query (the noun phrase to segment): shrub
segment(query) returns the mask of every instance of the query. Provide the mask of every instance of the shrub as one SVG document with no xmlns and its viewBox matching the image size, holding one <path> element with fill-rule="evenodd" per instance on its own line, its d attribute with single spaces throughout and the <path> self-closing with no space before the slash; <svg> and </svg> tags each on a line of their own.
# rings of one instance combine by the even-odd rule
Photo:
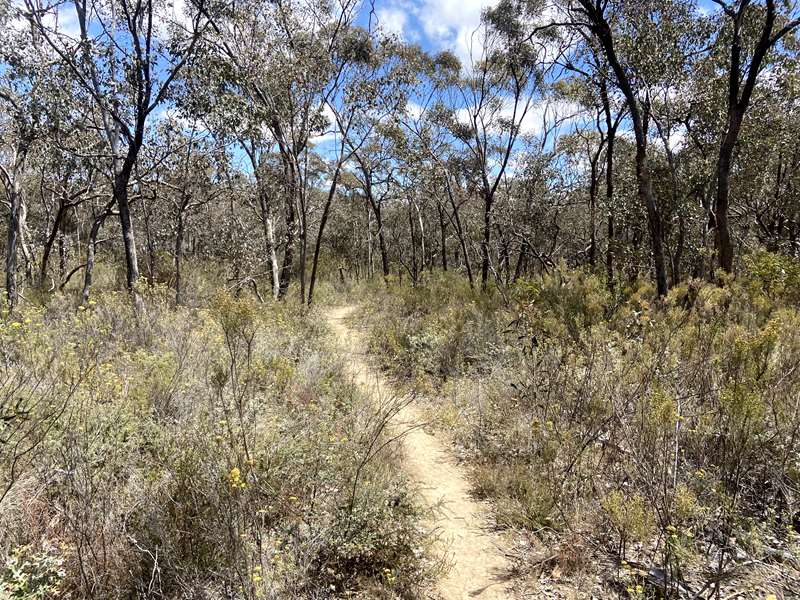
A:
<svg viewBox="0 0 800 600">
<path fill-rule="evenodd" d="M 357 475 L 355 459 L 369 452 L 368 438 L 380 424 L 376 408 L 344 376 L 339 357 L 330 351 L 321 319 L 284 304 L 261 304 L 244 294 L 237 297 L 217 293 L 201 308 L 174 307 L 169 289 L 157 286 L 144 292 L 145 312 L 136 316 L 125 294 L 100 293 L 83 309 L 57 295 L 41 310 L 20 315 L 20 326 L 1 329 L 3 360 L 0 372 L 9 389 L 23 390 L 24 403 L 10 405 L 29 416 L 18 429 L 35 443 L 35 450 L 15 460 L 0 443 L 0 471 L 10 491 L 0 501 L 0 557 L 7 566 L 0 580 L 0 588 L 16 597 L 226 597 L 249 598 L 332 597 L 367 592 L 386 597 L 412 597 L 432 568 L 426 556 L 428 541 L 417 525 L 420 514 L 390 453 L 370 458 Z"/>
<path fill-rule="evenodd" d="M 675 288 L 665 300 L 657 300 L 651 284 L 636 282 L 612 298 L 599 278 L 563 267 L 539 279 L 517 282 L 507 305 L 485 301 L 470 305 L 457 289 L 445 293 L 447 278 L 430 281 L 426 288 L 404 289 L 388 299 L 383 291 L 374 292 L 365 318 L 383 366 L 413 386 L 426 379 L 435 423 L 446 426 L 462 454 L 472 462 L 476 494 L 493 500 L 499 524 L 535 533 L 544 542 L 560 548 L 566 538 L 578 535 L 615 557 L 658 567 L 656 576 L 636 579 L 632 589 L 672 598 L 717 576 L 747 575 L 747 570 L 727 572 L 742 560 L 782 561 L 779 568 L 788 568 L 800 547 L 797 524 L 800 511 L 800 410 L 800 313 L 794 301 L 800 267 L 790 259 L 760 253 L 747 259 L 748 272 L 722 287 L 691 280 Z M 432 370 L 426 362 L 446 351 L 455 369 Z M 446 342 L 465 331 L 480 333 L 454 346 Z M 470 364 L 470 353 L 481 358 Z"/>
</svg>

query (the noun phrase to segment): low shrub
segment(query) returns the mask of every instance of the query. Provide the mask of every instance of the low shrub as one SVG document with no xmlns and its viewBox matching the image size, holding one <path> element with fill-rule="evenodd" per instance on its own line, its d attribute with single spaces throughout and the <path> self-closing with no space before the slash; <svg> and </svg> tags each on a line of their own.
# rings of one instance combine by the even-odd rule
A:
<svg viewBox="0 0 800 600">
<path fill-rule="evenodd" d="M 505 304 L 498 301 L 469 304 L 469 295 L 445 278 L 430 282 L 426 289 L 373 291 L 365 318 L 382 365 L 410 385 L 428 389 L 432 419 L 449 430 L 460 452 L 472 463 L 476 494 L 493 500 L 498 524 L 536 533 L 541 542 L 560 547 L 566 537 L 579 535 L 592 547 L 605 549 L 619 565 L 623 559 L 658 570 L 634 582 L 648 594 L 675 597 L 748 572 L 739 565 L 761 560 L 790 570 L 800 554 L 800 410 L 800 311 L 794 301 L 794 278 L 800 269 L 792 260 L 762 254 L 748 258 L 749 271 L 722 287 L 693 280 L 676 287 L 664 301 L 657 300 L 651 285 L 635 282 L 613 297 L 598 277 L 562 267 L 538 280 L 518 282 Z M 445 354 L 452 369 L 433 369 Z M 783 592 L 794 594 L 788 577 Z M 449 341 L 467 332 L 458 344 Z M 618 580 L 623 591 L 631 583 Z"/>
<path fill-rule="evenodd" d="M 290 304 L 260 304 L 247 295 L 214 294 L 203 307 L 175 309 L 170 289 L 156 286 L 144 292 L 144 311 L 136 315 L 126 294 L 99 293 L 83 308 L 57 295 L 42 309 L 21 313 L 0 327 L 0 566 L 0 593 L 15 598 L 258 598 L 413 597 L 434 566 L 426 559 L 428 540 L 417 525 L 421 512 L 390 452 L 373 458 L 357 473 L 358 458 L 369 452 L 368 437 L 378 425 L 375 407 L 344 377 L 339 358 L 331 350 L 320 317 L 305 314 Z"/>
</svg>

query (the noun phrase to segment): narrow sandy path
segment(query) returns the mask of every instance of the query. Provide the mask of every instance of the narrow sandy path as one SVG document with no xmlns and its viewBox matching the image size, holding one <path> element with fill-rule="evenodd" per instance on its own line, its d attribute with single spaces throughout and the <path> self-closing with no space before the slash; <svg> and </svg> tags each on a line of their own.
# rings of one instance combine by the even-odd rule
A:
<svg viewBox="0 0 800 600">
<path fill-rule="evenodd" d="M 404 465 L 409 475 L 419 486 L 421 495 L 428 506 L 440 506 L 435 522 L 428 524 L 440 534 L 440 548 L 451 567 L 438 583 L 435 598 L 446 600 L 464 600 L 471 599 L 492 600 L 513 598 L 506 588 L 510 566 L 501 551 L 502 541 L 488 529 L 485 507 L 471 498 L 467 480 L 446 447 L 432 435 L 418 427 L 410 430 L 403 438 L 405 459 Z M 331 309 L 328 313 L 328 320 L 342 350 L 349 356 L 348 367 L 356 383 L 378 398 L 385 398 L 394 394 L 390 384 L 365 362 L 364 343 L 358 331 L 348 326 L 344 320 L 354 309 L 353 305 Z M 406 428 L 422 422 L 422 418 L 415 406 L 409 405 L 398 416 L 396 426 Z"/>
</svg>

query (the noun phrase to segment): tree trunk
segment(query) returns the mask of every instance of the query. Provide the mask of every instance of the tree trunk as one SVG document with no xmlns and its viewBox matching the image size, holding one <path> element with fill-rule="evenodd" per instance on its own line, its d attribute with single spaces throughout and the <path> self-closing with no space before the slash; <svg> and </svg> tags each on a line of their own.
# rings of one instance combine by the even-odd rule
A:
<svg viewBox="0 0 800 600">
<path fill-rule="evenodd" d="M 730 187 L 730 176 L 734 149 L 740 126 L 741 120 L 737 112 L 733 110 L 729 118 L 728 130 L 721 143 L 716 171 L 717 187 L 713 217 L 713 222 L 715 234 L 715 242 L 720 267 L 727 273 L 731 273 L 733 269 L 733 250 L 728 219 Z"/>
<path fill-rule="evenodd" d="M 288 181 L 285 206 L 286 218 L 286 228 L 285 247 L 282 267 L 280 272 L 278 296 L 279 300 L 285 298 L 291 279 L 293 265 L 294 251 L 294 247 L 296 232 L 296 207 L 297 181 L 294 167 L 288 159 L 284 159 L 284 173 Z"/>
<path fill-rule="evenodd" d="M 263 190 L 260 182 L 257 182 L 259 186 L 258 196 L 260 212 L 266 248 L 266 252 L 271 266 L 271 274 L 272 294 L 274 299 L 278 299 L 280 292 L 280 272 L 278 263 L 274 231 L 274 224 L 271 213 L 265 190 Z"/>
<path fill-rule="evenodd" d="M 471 289 L 474 289 L 475 283 L 470 261 L 467 243 L 461 222 L 458 207 L 451 193 L 449 193 L 449 197 L 453 211 L 453 221 L 462 251 L 464 264 L 466 269 L 469 283 Z"/>
<path fill-rule="evenodd" d="M 139 271 L 135 238 L 130 209 L 128 193 L 128 186 L 133 166 L 138 154 L 138 146 L 132 143 L 122 167 L 115 176 L 113 187 L 113 199 L 118 209 L 124 247 L 126 266 L 126 287 L 133 295 L 135 307 L 141 309 L 141 298 L 136 290 L 136 286 L 139 278 Z"/>
<path fill-rule="evenodd" d="M 175 242 L 174 258 L 175 276 L 175 299 L 176 305 L 183 305 L 182 286 L 182 273 L 181 269 L 182 265 L 183 248 L 185 224 L 184 214 L 182 210 L 178 212 L 178 218 Z"/>
<path fill-rule="evenodd" d="M 58 240 L 59 246 L 59 255 L 60 259 L 59 272 L 62 277 L 65 269 L 64 260 L 64 250 L 62 226 L 62 221 L 67 209 L 63 198 L 59 205 L 54 221 L 53 226 L 44 245 L 39 272 L 38 284 L 40 289 L 44 289 L 50 257 L 54 243 Z"/>
<path fill-rule="evenodd" d="M 104 211 L 95 217 L 87 243 L 87 256 L 84 274 L 84 282 L 82 292 L 82 305 L 88 302 L 93 282 L 93 270 L 95 262 L 95 258 L 97 239 L 99 232 L 107 217 L 108 217 L 113 206 L 113 201 L 106 206 Z"/>
<path fill-rule="evenodd" d="M 324 230 L 328 219 L 330 208 L 337 189 L 338 182 L 339 168 L 338 166 L 332 180 L 323 210 L 315 243 L 310 282 L 308 294 L 308 304 L 310 307 L 313 301 L 313 297 L 323 236 Z"/>
<path fill-rule="evenodd" d="M 34 257 L 28 241 L 30 232 L 27 223 L 27 204 L 20 190 L 19 199 L 18 228 L 18 240 L 19 246 L 25 265 L 25 278 L 27 282 L 33 282 L 33 275 Z"/>
<path fill-rule="evenodd" d="M 490 256 L 491 228 L 492 221 L 491 214 L 493 202 L 493 195 L 487 190 L 484 191 L 484 202 L 483 225 L 481 248 L 481 287 L 482 291 L 486 291 L 488 286 L 489 273 L 490 267 Z"/>
<path fill-rule="evenodd" d="M 382 271 L 385 280 L 390 276 L 388 257 L 388 253 L 386 244 L 380 204 L 374 197 L 371 184 L 371 173 L 364 171 L 365 181 L 365 191 L 367 199 L 375 217 L 377 229 L 379 245 L 379 249 L 381 253 Z"/>
<path fill-rule="evenodd" d="M 7 181 L 9 201 L 9 212 L 5 260 L 6 282 L 6 295 L 9 313 L 13 312 L 18 300 L 17 279 L 16 280 L 18 243 L 20 227 L 20 211 L 23 203 L 22 194 L 22 188 L 20 180 L 24 167 L 30 142 L 23 140 L 16 150 L 10 181 Z"/>
<path fill-rule="evenodd" d="M 304 305 L 306 301 L 306 284 L 307 240 L 307 212 L 305 191 L 302 186 L 299 194 L 300 206 L 300 231 L 299 229 L 300 247 L 299 267 L 300 275 L 300 288 L 299 292 L 300 304 Z"/>
<path fill-rule="evenodd" d="M 622 66 L 617 56 L 611 29 L 602 12 L 604 8 L 590 0 L 579 0 L 593 24 L 592 29 L 602 46 L 609 64 L 614 72 L 618 84 L 627 102 L 633 126 L 636 143 L 636 172 L 639 200 L 646 208 L 658 295 L 662 297 L 666 295 L 668 290 L 664 256 L 661 221 L 652 186 L 647 159 L 647 137 L 645 120 L 627 72 Z"/>
<path fill-rule="evenodd" d="M 9 192 L 9 200 L 10 206 L 7 233 L 5 265 L 6 277 L 6 296 L 9 313 L 12 313 L 17 303 L 17 287 L 16 283 L 17 257 L 17 248 L 19 225 L 20 192 L 19 185 L 15 178 L 12 182 Z"/>
<path fill-rule="evenodd" d="M 447 273 L 448 267 L 448 260 L 446 242 L 446 223 L 444 217 L 444 211 L 441 205 L 437 201 L 437 207 L 439 219 L 440 231 L 440 239 L 442 270 Z"/>
<path fill-rule="evenodd" d="M 269 247 L 268 251 L 271 268 L 272 290 L 273 298 L 278 299 L 280 295 L 280 272 L 277 254 L 274 229 L 274 222 L 271 216 L 266 219 L 266 230 L 267 240 Z"/>
<path fill-rule="evenodd" d="M 663 244 L 662 226 L 659 211 L 656 204 L 646 156 L 646 144 L 637 143 L 636 162 L 636 172 L 639 190 L 638 194 L 641 202 L 646 205 L 649 232 L 651 241 L 651 247 L 653 255 L 657 292 L 660 297 L 666 296 L 668 290 L 665 259 Z"/>
<path fill-rule="evenodd" d="M 59 265 L 59 280 L 63 279 L 66 273 L 67 263 L 67 258 L 66 237 L 64 232 L 60 231 L 58 235 L 58 243 Z"/>
<path fill-rule="evenodd" d="M 598 186 L 597 167 L 597 161 L 599 158 L 599 153 L 593 159 L 591 163 L 591 175 L 589 195 L 590 221 L 590 235 L 589 258 L 589 263 L 593 272 L 596 265 L 596 239 L 597 235 L 596 212 L 596 199 Z"/>
<path fill-rule="evenodd" d="M 605 191 L 607 215 L 607 241 L 606 264 L 607 285 L 610 291 L 614 292 L 614 269 L 615 247 L 616 243 L 615 236 L 614 177 L 614 156 L 616 132 L 619 121 L 613 123 L 606 81 L 602 78 L 600 86 L 601 97 L 606 123 L 606 156 L 605 179 L 606 187 Z"/>
</svg>

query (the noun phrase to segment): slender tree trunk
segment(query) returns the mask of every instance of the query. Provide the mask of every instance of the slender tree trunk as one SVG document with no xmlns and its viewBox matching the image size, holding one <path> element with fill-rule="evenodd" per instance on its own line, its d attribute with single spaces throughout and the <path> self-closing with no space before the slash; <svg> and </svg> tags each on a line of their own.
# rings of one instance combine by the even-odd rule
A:
<svg viewBox="0 0 800 600">
<path fill-rule="evenodd" d="M 22 195 L 21 177 L 24 167 L 30 142 L 23 140 L 20 144 L 15 153 L 11 176 L 11 180 L 7 181 L 9 201 L 9 212 L 6 247 L 5 267 L 6 283 L 6 296 L 9 313 L 14 311 L 18 301 L 18 294 L 16 274 L 17 267 L 18 242 L 20 227 L 20 213 L 23 202 Z"/>
<path fill-rule="evenodd" d="M 126 266 L 126 284 L 128 291 L 132 293 L 137 310 L 143 308 L 139 294 L 135 289 L 139 278 L 139 270 L 135 238 L 130 209 L 128 191 L 128 186 L 135 161 L 138 154 L 139 146 L 132 142 L 122 167 L 115 176 L 113 186 L 113 199 L 118 209 L 124 247 Z"/>
<path fill-rule="evenodd" d="M 44 245 L 39 272 L 38 282 L 39 288 L 43 290 L 46 284 L 45 282 L 47 275 L 49 260 L 54 243 L 58 240 L 59 246 L 60 267 L 59 272 L 62 277 L 65 269 L 63 265 L 64 261 L 63 251 L 64 249 L 62 225 L 63 219 L 67 209 L 63 200 L 59 204 L 52 228 Z"/>
<path fill-rule="evenodd" d="M 684 218 L 682 214 L 679 214 L 678 229 L 678 239 L 677 239 L 675 252 L 673 257 L 672 272 L 672 285 L 674 286 L 681 282 L 682 276 L 682 259 L 684 248 L 686 231 Z"/>
<path fill-rule="evenodd" d="M 411 268 L 412 286 L 416 286 L 418 279 L 418 271 L 417 248 L 415 232 L 415 227 L 411 204 L 409 202 L 408 209 L 408 215 L 411 240 L 411 255 L 412 253 Z"/>
<path fill-rule="evenodd" d="M 491 214 L 493 202 L 492 194 L 487 189 L 484 193 L 483 228 L 482 232 L 481 253 L 481 287 L 482 291 L 486 291 L 488 286 L 489 273 L 490 267 L 490 250 L 491 234 L 492 216 Z"/>
<path fill-rule="evenodd" d="M 736 110 L 732 110 L 730 114 L 727 135 L 723 138 L 720 148 L 716 172 L 717 186 L 713 219 L 716 246 L 720 268 L 729 273 L 733 271 L 733 247 L 730 232 L 728 215 L 729 211 L 730 177 L 734 149 L 740 126 L 741 120 Z"/>
<path fill-rule="evenodd" d="M 308 306 L 312 304 L 320 254 L 324 231 L 328 218 L 331 205 L 335 195 L 338 182 L 339 168 L 338 165 L 332 180 L 323 210 L 315 243 L 311 274 L 308 295 Z"/>
<path fill-rule="evenodd" d="M 64 232 L 60 231 L 58 235 L 58 243 L 59 265 L 59 280 L 63 279 L 66 273 L 67 263 L 67 259 L 66 236 Z"/>
<path fill-rule="evenodd" d="M 182 265 L 185 224 L 184 214 L 183 210 L 179 210 L 175 242 L 174 257 L 175 279 L 175 299 L 176 305 L 183 305 L 182 282 Z"/>
<path fill-rule="evenodd" d="M 426 254 L 425 233 L 424 222 L 422 217 L 422 213 L 418 205 L 414 201 L 413 205 L 417 215 L 417 220 L 419 225 L 420 239 L 421 267 L 420 271 L 424 271 L 426 266 Z"/>
<path fill-rule="evenodd" d="M 18 232 L 19 246 L 25 265 L 25 278 L 27 282 L 33 282 L 33 275 L 34 257 L 29 242 L 30 231 L 27 222 L 27 203 L 24 196 L 20 192 L 19 199 Z"/>
<path fill-rule="evenodd" d="M 82 292 L 82 304 L 86 304 L 89 299 L 93 282 L 93 271 L 95 263 L 95 259 L 97 240 L 100 231 L 114 204 L 112 200 L 100 214 L 96 216 L 93 222 L 87 242 L 87 255 L 84 273 L 84 280 Z"/>
<path fill-rule="evenodd" d="M 616 132 L 619 120 L 615 124 L 612 119 L 611 107 L 608 95 L 606 80 L 602 78 L 600 88 L 606 124 L 606 132 L 607 140 L 606 144 L 605 191 L 607 218 L 607 241 L 606 264 L 607 284 L 610 291 L 614 291 L 614 264 L 616 244 L 614 190 L 614 156 Z"/>
<path fill-rule="evenodd" d="M 597 227 L 596 208 L 596 200 L 598 188 L 597 165 L 597 159 L 600 156 L 596 156 L 591 165 L 591 177 L 589 194 L 590 222 L 590 235 L 589 258 L 589 263 L 593 271 L 596 264 Z"/>
<path fill-rule="evenodd" d="M 145 199 L 144 189 L 142 191 L 142 203 L 145 232 L 145 239 L 147 251 L 147 281 L 150 286 L 155 285 L 155 271 L 156 269 L 155 246 L 152 233 L 150 215 L 150 211 Z"/>
<path fill-rule="evenodd" d="M 385 239 L 385 233 L 380 209 L 378 207 L 376 214 L 376 223 L 378 230 L 378 235 L 379 247 L 381 255 L 382 272 L 384 278 L 388 278 L 390 274 L 388 256 L 388 252 Z"/>
<path fill-rule="evenodd" d="M 384 279 L 388 278 L 390 274 L 388 258 L 388 252 L 386 244 L 380 204 L 374 197 L 371 184 L 371 174 L 365 171 L 365 191 L 367 199 L 375 217 L 378 236 L 379 248 L 381 255 L 382 271 Z"/>
<path fill-rule="evenodd" d="M 272 218 L 269 203 L 266 195 L 266 191 L 262 189 L 261 183 L 257 182 L 259 186 L 258 197 L 261 219 L 266 248 L 265 248 L 271 267 L 271 276 L 272 294 L 274 299 L 278 299 L 280 292 L 280 272 L 277 255 L 274 230 L 274 222 Z"/>
<path fill-rule="evenodd" d="M 654 194 L 647 159 L 647 141 L 646 122 L 627 72 L 622 66 L 616 54 L 613 35 L 603 13 L 604 8 L 590 0 L 579 0 L 587 15 L 593 23 L 592 29 L 602 46 L 609 64 L 614 72 L 619 86 L 627 102 L 633 126 L 636 142 L 636 172 L 639 200 L 646 208 L 658 295 L 662 297 L 666 295 L 668 290 L 663 245 L 661 220 Z"/>
<path fill-rule="evenodd" d="M 305 305 L 306 299 L 307 241 L 307 212 L 305 191 L 302 187 L 299 195 L 300 201 L 300 229 L 299 234 L 300 240 L 300 255 L 299 259 L 300 281 L 300 301 L 301 305 Z"/>
<path fill-rule="evenodd" d="M 288 183 L 288 191 L 285 204 L 286 220 L 286 235 L 285 239 L 286 243 L 279 281 L 279 299 L 285 298 L 290 283 L 293 266 L 294 254 L 294 247 L 296 232 L 296 209 L 295 205 L 297 190 L 297 183 L 294 166 L 288 164 L 288 160 L 284 160 L 284 168 Z"/>
<path fill-rule="evenodd" d="M 9 201 L 10 205 L 7 229 L 7 234 L 5 264 L 6 279 L 5 283 L 6 287 L 6 294 L 8 310 L 12 313 L 16 306 L 18 297 L 16 276 L 17 266 L 17 248 L 19 225 L 19 217 L 20 193 L 19 186 L 15 178 L 11 185 L 9 192 Z"/>
<path fill-rule="evenodd" d="M 453 213 L 453 217 L 462 252 L 465 267 L 469 283 L 471 289 L 474 289 L 475 285 L 474 277 L 471 265 L 467 242 L 460 218 L 458 208 L 454 202 L 452 202 Z"/>
<path fill-rule="evenodd" d="M 371 208 L 367 205 L 367 233 L 368 231 L 367 240 L 367 277 L 371 280 L 374 274 L 374 268 L 372 244 L 373 243 L 372 230 L 372 222 L 371 224 L 372 215 Z"/>
<path fill-rule="evenodd" d="M 649 170 L 647 165 L 646 148 L 645 144 L 637 144 L 636 161 L 636 172 L 639 183 L 639 199 L 646 206 L 649 231 L 653 256 L 657 291 L 659 296 L 666 296 L 668 290 L 661 219 L 655 200 Z"/>
<path fill-rule="evenodd" d="M 446 222 L 444 218 L 444 211 L 440 203 L 437 202 L 438 218 L 439 216 L 440 234 L 441 262 L 443 271 L 447 273 L 448 267 L 448 257 L 446 243 Z"/>
<path fill-rule="evenodd" d="M 278 299 L 280 295 L 280 272 L 275 240 L 274 225 L 274 221 L 270 215 L 266 220 L 265 226 L 268 246 L 268 253 L 271 267 L 272 294 L 274 299 Z"/>
</svg>

